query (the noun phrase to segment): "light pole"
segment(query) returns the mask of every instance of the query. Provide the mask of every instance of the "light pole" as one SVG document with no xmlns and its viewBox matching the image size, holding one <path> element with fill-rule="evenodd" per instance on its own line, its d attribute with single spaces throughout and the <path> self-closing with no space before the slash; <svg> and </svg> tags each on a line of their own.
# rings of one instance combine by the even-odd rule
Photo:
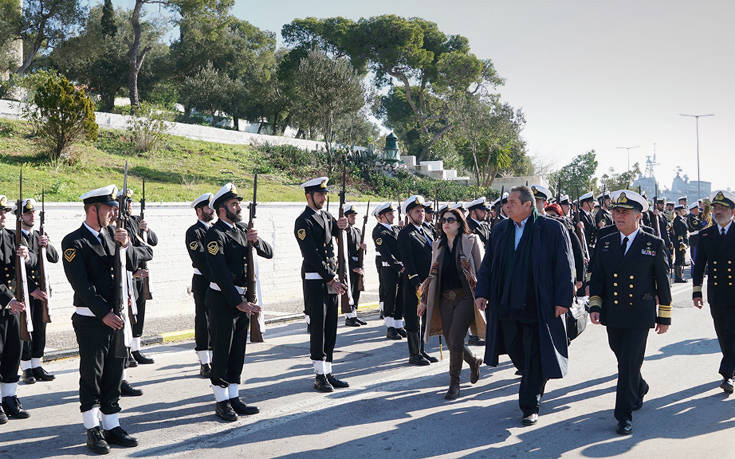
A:
<svg viewBox="0 0 735 459">
<path fill-rule="evenodd" d="M 715 114 L 680 114 L 680 116 L 689 117 L 695 118 L 696 132 L 696 142 L 697 164 L 697 200 L 701 199 L 701 192 L 700 165 L 699 142 L 699 117 L 711 117 Z"/>
<path fill-rule="evenodd" d="M 627 152 L 627 171 L 630 172 L 630 151 L 631 149 L 635 149 L 641 147 L 638 145 L 634 146 L 626 147 L 616 147 L 616 149 L 625 149 Z"/>
</svg>

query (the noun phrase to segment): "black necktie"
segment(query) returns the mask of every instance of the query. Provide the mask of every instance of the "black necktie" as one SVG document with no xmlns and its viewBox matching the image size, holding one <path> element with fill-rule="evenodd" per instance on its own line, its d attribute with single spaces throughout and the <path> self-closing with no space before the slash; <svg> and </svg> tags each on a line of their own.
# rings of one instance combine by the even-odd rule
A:
<svg viewBox="0 0 735 459">
<path fill-rule="evenodd" d="M 723 226 L 721 229 L 721 237 L 723 238 L 725 237 L 727 233 L 726 234 L 726 230 Z"/>
<path fill-rule="evenodd" d="M 101 231 L 98 233 L 98 237 L 100 241 L 100 243 L 106 255 L 110 255 L 105 238 L 102 232 Z"/>
<path fill-rule="evenodd" d="M 625 255 L 629 239 L 628 237 L 624 237 L 621 245 L 621 249 L 624 256 Z"/>
</svg>

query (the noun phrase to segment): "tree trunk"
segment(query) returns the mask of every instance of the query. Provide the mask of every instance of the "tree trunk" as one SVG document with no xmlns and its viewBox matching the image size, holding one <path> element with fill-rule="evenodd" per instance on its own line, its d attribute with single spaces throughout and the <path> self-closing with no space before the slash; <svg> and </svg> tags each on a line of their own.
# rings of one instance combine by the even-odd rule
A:
<svg viewBox="0 0 735 459">
<path fill-rule="evenodd" d="M 239 118 L 236 114 L 234 117 L 233 115 L 233 125 L 235 130 L 238 131 L 240 130 L 239 125 Z"/>
<path fill-rule="evenodd" d="M 128 42 L 129 46 L 128 58 L 129 72 L 128 78 L 129 86 L 129 96 L 131 107 L 131 112 L 134 113 L 139 105 L 138 78 L 139 72 L 145 57 L 151 47 L 145 47 L 141 53 L 140 50 L 142 31 L 140 21 L 140 13 L 145 0 L 136 0 L 134 8 L 131 17 L 131 24 L 134 35 L 133 42 Z"/>
</svg>

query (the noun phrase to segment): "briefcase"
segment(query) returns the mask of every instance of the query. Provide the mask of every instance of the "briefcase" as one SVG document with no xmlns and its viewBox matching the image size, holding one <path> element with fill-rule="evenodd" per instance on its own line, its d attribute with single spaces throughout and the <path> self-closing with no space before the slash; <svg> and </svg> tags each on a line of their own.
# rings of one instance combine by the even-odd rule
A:
<svg viewBox="0 0 735 459">
<path fill-rule="evenodd" d="M 588 312 L 586 306 L 589 300 L 586 298 L 575 298 L 575 299 L 565 316 L 566 326 L 568 341 L 570 343 L 582 333 L 586 327 L 588 319 Z"/>
</svg>

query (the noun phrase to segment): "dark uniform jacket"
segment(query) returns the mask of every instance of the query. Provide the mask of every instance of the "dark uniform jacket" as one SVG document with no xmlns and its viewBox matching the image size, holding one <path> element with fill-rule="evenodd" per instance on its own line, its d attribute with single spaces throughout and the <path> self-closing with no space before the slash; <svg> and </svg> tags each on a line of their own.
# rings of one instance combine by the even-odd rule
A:
<svg viewBox="0 0 735 459">
<path fill-rule="evenodd" d="M 478 236 L 482 243 L 482 247 L 485 248 L 489 239 L 491 229 L 490 225 L 486 222 L 478 222 L 471 217 L 466 220 L 471 231 Z"/>
<path fill-rule="evenodd" d="M 422 225 L 425 230 L 431 235 L 432 239 L 436 239 L 437 233 L 434 223 L 429 223 L 431 222 L 424 221 Z"/>
<path fill-rule="evenodd" d="M 62 241 L 62 253 L 64 261 L 63 265 L 66 276 L 74 291 L 73 304 L 77 307 L 88 307 L 100 320 L 111 311 L 119 315 L 119 310 L 114 310 L 115 304 L 114 256 L 115 252 L 115 243 L 110 230 L 102 229 L 106 243 L 105 249 L 99 240 L 82 224 L 80 228 L 66 235 Z M 152 250 L 148 247 L 133 248 L 132 242 L 126 251 L 126 269 L 133 272 L 143 260 L 152 258 Z"/>
<path fill-rule="evenodd" d="M 372 234 L 376 249 L 383 263 L 387 263 L 389 267 L 401 270 L 402 264 L 398 248 L 398 228 L 392 225 L 391 230 L 381 223 L 378 223 L 374 228 Z"/>
<path fill-rule="evenodd" d="M 683 244 L 689 244 L 689 241 L 687 227 L 683 217 L 679 216 L 676 216 L 673 221 L 673 233 L 675 238 L 674 243 L 675 250 L 679 250 L 682 243 Z"/>
<path fill-rule="evenodd" d="M 24 240 L 29 250 L 39 257 L 37 265 L 27 272 L 28 279 L 36 285 L 39 285 L 40 273 L 40 248 L 39 241 L 40 231 L 34 230 L 27 234 L 23 233 Z M 46 261 L 50 263 L 57 263 L 59 259 L 58 253 L 51 243 L 49 243 L 46 248 Z M 29 293 L 33 290 L 29 289 Z"/>
<path fill-rule="evenodd" d="M 583 230 L 588 248 L 591 250 L 595 243 L 595 235 L 596 229 L 593 217 L 590 213 L 583 209 L 582 210 L 579 216 L 579 220 L 583 223 L 584 229 Z"/>
<path fill-rule="evenodd" d="M 613 220 L 610 211 L 606 210 L 607 209 L 600 208 L 594 217 L 595 221 L 595 228 L 600 229 L 600 221 L 604 221 L 603 227 L 613 224 Z M 602 239 L 598 234 L 597 239 L 598 240 Z"/>
<path fill-rule="evenodd" d="M 336 221 L 332 215 L 325 211 L 316 211 L 307 206 L 303 212 L 297 218 L 295 222 L 294 233 L 300 248 L 303 259 L 302 266 L 302 278 L 307 273 L 318 273 L 324 281 L 328 282 L 337 277 L 337 269 L 333 245 L 333 236 L 339 232 Z"/>
<path fill-rule="evenodd" d="M 15 231 L 5 228 L 0 229 L 0 286 L 0 305 L 6 306 L 10 300 L 14 297 L 16 260 Z M 29 256 L 26 260 L 26 269 L 29 294 L 37 288 L 37 284 L 33 281 L 31 274 L 37 267 L 38 259 L 36 253 L 32 251 L 29 246 Z"/>
<path fill-rule="evenodd" d="M 617 328 L 652 328 L 657 323 L 667 325 L 671 323 L 671 294 L 668 276 L 669 267 L 662 239 L 643 231 L 639 231 L 624 256 L 622 249 L 620 233 L 615 232 L 598 240 L 595 252 L 590 283 L 590 312 L 599 312 L 601 324 Z M 659 303 L 657 315 L 656 304 L 657 296 Z"/>
<path fill-rule="evenodd" d="M 412 224 L 408 224 L 398 233 L 398 244 L 401 260 L 405 269 L 404 274 L 409 284 L 416 290 L 428 275 L 431 263 L 431 255 L 433 240 L 432 235 L 422 228 L 421 230 Z"/>
<path fill-rule="evenodd" d="M 731 224 L 725 236 L 721 236 L 719 224 L 715 224 L 699 232 L 700 238 L 697 248 L 693 278 L 693 298 L 702 297 L 702 289 L 705 267 L 708 278 L 708 294 L 707 301 L 713 306 L 732 306 L 735 302 L 735 224 Z"/>
<path fill-rule="evenodd" d="M 126 229 L 128 230 L 131 246 L 138 247 L 146 246 L 143 240 L 143 231 L 139 229 L 140 220 L 141 222 L 140 216 L 130 215 L 126 222 Z M 147 245 L 152 247 L 157 245 L 158 241 L 157 236 L 154 231 L 149 228 L 147 232 Z M 146 260 L 141 259 L 138 268 L 146 268 Z"/>
<path fill-rule="evenodd" d="M 198 221 L 196 223 L 188 228 L 186 232 L 185 239 L 188 253 L 192 262 L 192 267 L 199 270 L 202 276 L 209 280 L 210 277 L 206 254 L 206 233 L 208 229 L 204 224 Z"/>
<path fill-rule="evenodd" d="M 247 229 L 243 223 L 239 222 L 231 226 L 222 220 L 218 220 L 206 231 L 206 247 L 207 253 L 206 257 L 210 281 L 215 283 L 220 289 L 228 305 L 233 308 L 242 303 L 242 298 L 235 286 L 243 287 L 247 286 L 247 261 L 248 251 L 253 249 L 248 245 L 246 237 Z M 259 256 L 268 259 L 272 258 L 273 252 L 269 244 L 259 238 L 253 246 Z"/>
<path fill-rule="evenodd" d="M 584 255 L 581 243 L 574 229 L 573 223 L 564 218 L 560 220 L 568 233 L 575 265 L 575 280 L 581 282 L 585 281 L 586 273 Z"/>
<path fill-rule="evenodd" d="M 362 268 L 359 264 L 360 245 L 362 236 L 361 230 L 354 226 L 350 226 L 346 231 L 350 273 L 354 268 Z"/>
<path fill-rule="evenodd" d="M 700 216 L 689 213 L 686 218 L 686 222 L 689 233 L 689 245 L 693 247 L 697 245 L 698 241 L 698 232 L 704 228 L 708 224 Z"/>
</svg>

